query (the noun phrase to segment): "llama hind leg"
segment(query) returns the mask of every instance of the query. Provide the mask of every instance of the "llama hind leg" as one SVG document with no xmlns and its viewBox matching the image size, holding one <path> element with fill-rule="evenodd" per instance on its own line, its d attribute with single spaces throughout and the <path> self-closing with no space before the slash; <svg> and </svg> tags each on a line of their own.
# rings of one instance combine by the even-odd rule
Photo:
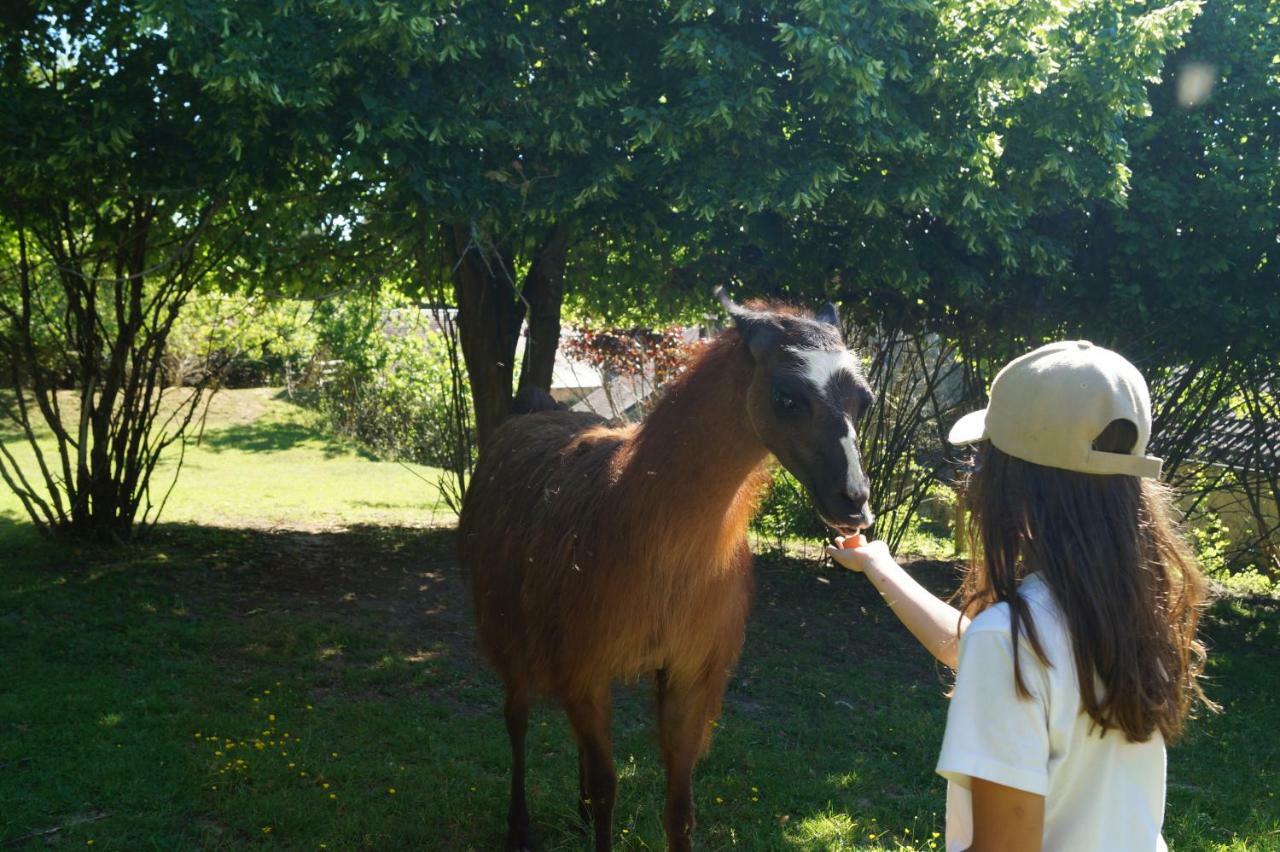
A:
<svg viewBox="0 0 1280 852">
<path fill-rule="evenodd" d="M 612 813 L 616 795 L 617 779 L 613 759 L 610 725 L 611 719 L 611 698 L 607 684 L 590 697 L 566 700 L 564 706 L 580 750 L 580 813 L 589 814 L 594 824 L 595 852 L 609 852 L 612 847 Z"/>
<path fill-rule="evenodd" d="M 529 700 L 527 690 L 522 684 L 508 684 L 504 712 L 506 725 L 512 752 L 512 771 L 507 844 L 507 848 L 516 852 L 525 852 L 532 849 L 529 819 L 525 791 L 525 742 L 529 711 Z"/>
<path fill-rule="evenodd" d="M 659 736 L 666 777 L 666 797 L 664 820 L 668 851 L 687 852 L 692 849 L 692 837 L 695 824 L 692 789 L 693 769 L 708 745 L 711 721 L 718 715 L 728 675 L 727 668 L 722 674 L 690 681 L 672 677 L 666 670 L 658 670 L 656 678 L 659 719 Z"/>
<path fill-rule="evenodd" d="M 588 771 L 586 751 L 580 746 L 578 750 L 579 766 L 579 799 L 578 804 L 579 816 L 584 827 L 589 826 L 591 819 L 587 775 Z"/>
</svg>

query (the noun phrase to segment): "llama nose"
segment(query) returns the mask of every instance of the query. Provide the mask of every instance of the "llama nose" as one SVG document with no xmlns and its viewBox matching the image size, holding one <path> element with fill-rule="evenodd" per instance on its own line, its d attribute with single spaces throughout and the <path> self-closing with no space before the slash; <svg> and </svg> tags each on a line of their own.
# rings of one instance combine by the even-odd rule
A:
<svg viewBox="0 0 1280 852">
<path fill-rule="evenodd" d="M 869 492 L 862 489 L 847 489 L 843 494 L 853 505 L 855 513 L 868 514 L 869 512 L 868 502 L 869 498 Z"/>
</svg>

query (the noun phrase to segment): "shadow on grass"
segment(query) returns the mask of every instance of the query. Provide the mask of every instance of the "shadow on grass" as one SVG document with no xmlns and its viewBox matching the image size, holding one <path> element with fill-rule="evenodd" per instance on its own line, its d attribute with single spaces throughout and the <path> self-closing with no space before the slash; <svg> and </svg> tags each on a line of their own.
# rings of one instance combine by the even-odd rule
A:
<svg viewBox="0 0 1280 852">
<path fill-rule="evenodd" d="M 78 801 L 93 801 L 112 816 L 112 842 L 125 847 L 158 836 L 169 846 L 231 847 L 251 842 L 261 806 L 305 815 L 310 788 L 272 763 L 272 745 L 247 758 L 258 780 L 241 798 L 209 800 L 210 786 L 230 783 L 192 757 L 191 731 L 250 737 L 269 728 L 245 716 L 250 695 L 283 716 L 314 705 L 318 719 L 306 737 L 352 759 L 343 772 L 328 770 L 355 812 L 337 823 L 327 811 L 304 818 L 330 833 L 310 836 L 303 825 L 288 836 L 300 846 L 415 848 L 424 839 L 411 833 L 425 822 L 429 837 L 452 837 L 458 849 L 500 846 L 509 770 L 500 686 L 476 652 L 467 585 L 454 559 L 454 530 L 364 526 L 336 531 L 236 529 L 163 523 L 145 541 L 111 549 L 51 551 L 17 589 L 0 586 L 0 616 L 14 610 L 28 638 L 15 648 L 14 682 L 29 684 L 0 715 L 0 725 L 23 725 L 23 746 L 0 759 L 34 759 L 40 782 L 15 793 L 0 775 L 0 803 L 19 818 L 0 823 L 0 840 L 67 819 Z M 932 720 L 943 708 L 936 672 L 903 636 L 886 635 L 865 582 L 793 560 L 761 558 L 757 611 L 713 748 L 697 774 L 700 833 L 710 847 L 749 835 L 748 850 L 790 846 L 806 833 L 824 837 L 822 804 L 869 826 L 909 822 L 913 808 L 938 794 L 918 742 L 936 732 L 883 737 L 879 724 L 910 726 L 908 705 L 927 703 Z M 648 681 L 616 690 L 614 736 L 623 776 L 615 829 L 654 847 L 662 843 L 663 775 L 655 742 Z M 575 808 L 576 752 L 561 711 L 543 706 L 534 713 L 530 743 L 533 820 L 546 848 L 580 847 Z M 40 709 L 73 688 L 86 709 L 76 741 L 102 742 L 102 752 L 69 748 L 54 720 L 41 720 Z M 397 786 L 414 815 L 386 811 L 385 797 L 345 792 L 364 776 L 361 791 Z M 156 777 L 154 791 L 129 787 L 142 758 L 172 768 Z M 59 754 L 77 755 L 99 767 L 92 777 L 60 787 L 53 780 L 77 776 Z M 212 811 L 222 827 L 214 843 L 190 817 Z M 149 824 L 175 790 L 181 805 L 168 825 Z M 915 782 L 894 778 L 906 767 L 890 745 L 910 756 Z M 394 763 L 406 776 L 384 777 Z M 112 791 L 132 788 L 129 802 Z"/>
<path fill-rule="evenodd" d="M 0 772 L 0 843 L 46 825 L 66 824 L 87 801 L 110 815 L 95 834 L 106 848 L 242 848 L 260 840 L 265 825 L 279 844 L 294 848 L 425 848 L 498 848 L 502 840 L 509 766 L 500 687 L 475 648 L 466 582 L 454 559 L 454 530 L 362 526 L 336 531 L 268 530 L 163 523 L 146 542 L 109 549 L 47 550 L 44 562 L 0 575 L 0 645 L 6 649 L 13 694 L 0 701 L 0 731 L 22 732 L 0 748 L 0 761 L 30 761 L 26 783 Z M 943 786 L 932 771 L 945 717 L 945 679 L 893 618 L 865 579 L 824 566 L 768 554 L 757 561 L 758 594 L 744 649 L 711 750 L 695 776 L 700 839 L 707 848 L 931 848 L 921 839 L 942 828 Z M 654 740 L 648 683 L 616 690 L 614 748 L 622 773 L 614 833 L 627 843 L 660 847 L 663 777 Z M 574 813 L 577 754 L 560 711 L 541 706 L 530 724 L 529 779 L 533 822 L 547 849 L 583 848 Z M 1214 613 L 1212 628 L 1225 655 L 1240 643 L 1273 647 L 1278 619 L 1274 606 L 1255 624 L 1254 608 Z M 248 767 L 229 770 L 193 732 L 238 739 Z M 938 593 L 954 587 L 956 572 L 948 563 L 917 563 L 912 571 Z M 285 756 L 272 731 L 276 716 L 307 743 Z M 21 535 L 20 522 L 0 516 L 0 536 Z M 67 829 L 61 839 L 83 845 L 90 829 Z M 1244 763 L 1267 759 L 1253 740 Z M 1249 719 L 1247 702 L 1221 722 Z"/>
<path fill-rule="evenodd" d="M 285 451 L 306 445 L 322 451 L 326 459 L 354 454 L 365 460 L 376 460 L 376 456 L 366 449 L 320 434 L 314 426 L 300 423 L 288 422 L 263 423 L 255 422 L 210 430 L 201 438 L 201 444 L 217 452 L 228 450 L 257 453 L 269 453 Z"/>
</svg>

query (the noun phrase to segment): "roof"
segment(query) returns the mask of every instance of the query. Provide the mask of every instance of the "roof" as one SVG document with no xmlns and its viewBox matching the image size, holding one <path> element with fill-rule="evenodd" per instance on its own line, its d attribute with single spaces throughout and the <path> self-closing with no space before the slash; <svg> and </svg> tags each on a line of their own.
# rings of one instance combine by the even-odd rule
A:
<svg viewBox="0 0 1280 852">
<path fill-rule="evenodd" d="M 1230 416 L 1217 420 L 1209 425 L 1195 448 L 1188 455 L 1196 461 L 1223 466 L 1239 470 L 1280 470 L 1280 421 L 1264 421 L 1259 432 L 1255 423 L 1244 418 Z"/>
</svg>

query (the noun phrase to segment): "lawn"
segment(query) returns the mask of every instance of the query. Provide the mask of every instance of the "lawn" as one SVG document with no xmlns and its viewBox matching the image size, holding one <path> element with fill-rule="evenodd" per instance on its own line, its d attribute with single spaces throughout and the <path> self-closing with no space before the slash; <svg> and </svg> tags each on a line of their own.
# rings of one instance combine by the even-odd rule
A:
<svg viewBox="0 0 1280 852">
<path fill-rule="evenodd" d="M 163 513 L 163 521 L 227 527 L 233 526 L 270 527 L 278 525 L 328 527 L 355 524 L 420 525 L 452 521 L 435 486 L 440 472 L 423 466 L 376 460 L 346 443 L 323 435 L 316 413 L 290 403 L 282 392 L 267 388 L 223 390 L 212 396 L 202 431 L 183 457 L 181 474 Z M 0 524 L 20 518 L 21 505 L 12 493 L 0 486 Z M 0 435 L 21 461 L 33 457 L 6 419 Z M 160 492 L 172 481 L 177 455 L 172 452 L 159 464 L 154 482 Z M 69 395 L 63 403 L 64 416 L 74 419 L 76 400 Z"/>
<path fill-rule="evenodd" d="M 465 587 L 453 559 L 452 529 L 436 514 L 431 472 L 373 460 L 319 435 L 307 415 L 264 391 L 228 396 L 188 461 L 164 522 L 146 542 L 108 550 L 45 545 L 12 513 L 0 533 L 0 648 L 0 847 L 118 849 L 498 849 L 505 821 L 508 759 L 499 688 L 474 651 Z M 702 849 L 939 849 L 944 784 L 931 772 L 945 716 L 945 679 L 896 623 L 862 578 L 774 552 L 758 558 L 759 592 L 745 649 L 711 750 L 695 780 Z M 1280 605 L 1272 599 L 1219 601 L 1205 629 L 1213 646 L 1211 691 L 1226 712 L 1196 721 L 1187 740 L 1170 751 L 1168 838 L 1173 849 L 1280 849 Z M 615 827 L 622 849 L 661 848 L 661 776 L 651 731 L 647 685 L 620 686 L 613 730 L 621 780 Z M 576 824 L 576 756 L 561 713 L 543 706 L 533 716 L 530 740 L 530 807 L 542 850 L 588 848 Z M 939 591 L 955 585 L 954 565 L 919 560 L 911 570 Z"/>
</svg>

